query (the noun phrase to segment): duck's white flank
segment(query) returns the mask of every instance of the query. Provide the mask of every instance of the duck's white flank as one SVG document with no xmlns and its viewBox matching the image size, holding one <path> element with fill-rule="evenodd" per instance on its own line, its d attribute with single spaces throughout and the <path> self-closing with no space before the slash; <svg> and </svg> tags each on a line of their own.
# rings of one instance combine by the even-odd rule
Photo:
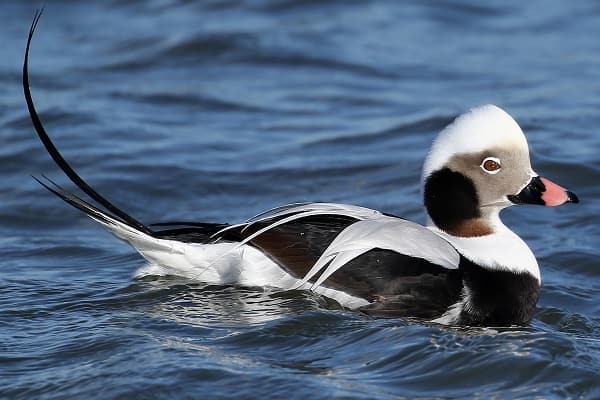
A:
<svg viewBox="0 0 600 400">
<path fill-rule="evenodd" d="M 332 299 L 351 310 L 370 304 L 367 300 L 333 289 L 322 286 L 316 287 L 306 283 L 299 283 L 300 280 L 292 276 L 257 249 L 248 245 L 241 246 L 237 243 L 216 243 L 206 244 L 186 243 L 174 240 L 155 238 L 111 218 L 106 221 L 90 217 L 106 227 L 116 236 L 132 245 L 150 264 L 136 273 L 140 275 L 147 273 L 166 275 L 170 274 L 187 277 L 214 284 L 237 284 L 247 286 L 271 287 L 286 290 L 294 288 L 303 289 L 310 289 L 319 294 Z"/>
</svg>

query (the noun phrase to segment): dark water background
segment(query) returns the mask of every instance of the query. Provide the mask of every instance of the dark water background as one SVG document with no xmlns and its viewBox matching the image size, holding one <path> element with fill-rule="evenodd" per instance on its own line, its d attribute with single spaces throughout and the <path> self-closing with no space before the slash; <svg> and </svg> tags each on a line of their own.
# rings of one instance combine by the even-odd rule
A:
<svg viewBox="0 0 600 400">
<path fill-rule="evenodd" d="M 402 320 L 379 320 L 340 310 L 315 295 L 299 292 L 278 294 L 256 288 L 216 287 L 178 277 L 134 277 L 144 260 L 92 221 L 53 198 L 29 177 L 45 173 L 65 183 L 33 134 L 22 93 L 20 71 L 27 30 L 38 2 L 2 1 L 0 12 L 0 397 L 9 399 L 202 398 L 370 399 L 415 398 L 600 398 L 600 226 L 600 134 L 600 4 L 595 1 L 447 1 L 304 1 L 300 0 L 212 1 L 143 0 L 89 2 L 49 1 L 31 51 L 32 92 L 49 131 L 66 157 L 94 187 L 145 223 L 177 219 L 237 222 L 275 205 L 302 200 L 334 201 L 365 205 L 423 222 L 418 185 L 422 160 L 434 136 L 459 113 L 478 104 L 495 103 L 510 111 L 528 134 L 535 170 L 580 194 L 581 205 L 554 209 L 516 207 L 504 212 L 504 220 L 527 241 L 540 261 L 544 283 L 538 308 L 530 327 L 502 330 L 444 329 Z"/>
</svg>

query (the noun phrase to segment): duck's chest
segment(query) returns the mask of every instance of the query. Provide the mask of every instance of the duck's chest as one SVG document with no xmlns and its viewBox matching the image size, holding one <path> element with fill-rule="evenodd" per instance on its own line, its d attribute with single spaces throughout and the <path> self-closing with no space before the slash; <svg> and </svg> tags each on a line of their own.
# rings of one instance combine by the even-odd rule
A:
<svg viewBox="0 0 600 400">
<path fill-rule="evenodd" d="M 431 318 L 443 323 L 449 324 L 477 326 L 505 326 L 526 324 L 532 317 L 538 300 L 540 287 L 537 278 L 526 272 L 519 273 L 506 270 L 495 270 L 483 268 L 462 257 L 458 269 L 446 269 L 421 260 L 393 254 L 381 250 L 370 252 L 360 260 L 356 260 L 334 275 L 330 283 L 357 292 L 353 293 L 373 302 L 361 310 L 382 316 Z M 365 258 L 371 258 L 370 263 L 364 263 Z"/>
<path fill-rule="evenodd" d="M 528 272 L 517 272 L 500 269 L 488 269 L 477 265 L 462 257 L 459 269 L 461 273 L 463 284 L 463 300 L 458 323 L 466 325 L 504 326 L 527 324 L 531 320 L 539 297 L 540 287 L 539 280 Z"/>
</svg>

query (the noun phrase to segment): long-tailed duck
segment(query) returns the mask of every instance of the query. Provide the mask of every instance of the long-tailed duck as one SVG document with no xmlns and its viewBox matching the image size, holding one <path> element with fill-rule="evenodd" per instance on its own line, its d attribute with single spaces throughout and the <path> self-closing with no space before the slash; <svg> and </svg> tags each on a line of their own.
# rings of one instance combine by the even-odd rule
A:
<svg viewBox="0 0 600 400">
<path fill-rule="evenodd" d="M 150 263 L 162 266 L 174 274 L 182 273 L 210 283 L 270 286 L 283 289 L 307 289 L 334 299 L 347 308 L 380 315 L 418 317 L 445 324 L 502 326 L 527 323 L 532 317 L 540 291 L 540 273 L 535 256 L 523 240 L 502 223 L 499 212 L 512 204 L 535 204 L 553 206 L 579 202 L 575 194 L 536 174 L 531 167 L 527 141 L 518 124 L 504 110 L 492 105 L 478 107 L 460 116 L 440 133 L 425 161 L 422 177 L 423 199 L 429 223 L 424 226 L 368 208 L 343 204 L 321 203 L 292 204 L 276 208 L 236 225 L 205 223 L 174 222 L 149 225 L 142 223 L 118 208 L 88 185 L 68 164 L 48 136 L 34 106 L 29 87 L 28 62 L 31 39 L 40 17 L 37 13 L 30 29 L 23 67 L 23 88 L 31 119 L 39 137 L 50 155 L 70 180 L 88 196 L 86 200 L 62 188 L 48 179 L 38 182 L 51 192 L 105 226 L 119 238 L 129 243 Z"/>
</svg>

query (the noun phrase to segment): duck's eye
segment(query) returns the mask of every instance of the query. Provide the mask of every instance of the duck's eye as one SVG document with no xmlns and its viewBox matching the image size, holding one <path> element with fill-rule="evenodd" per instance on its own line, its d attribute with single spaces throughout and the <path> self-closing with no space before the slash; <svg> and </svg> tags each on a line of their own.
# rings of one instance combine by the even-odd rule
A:
<svg viewBox="0 0 600 400">
<path fill-rule="evenodd" d="M 493 157 L 486 157 L 482 162 L 480 166 L 485 172 L 490 174 L 494 174 L 498 173 L 501 169 L 500 159 Z"/>
</svg>

